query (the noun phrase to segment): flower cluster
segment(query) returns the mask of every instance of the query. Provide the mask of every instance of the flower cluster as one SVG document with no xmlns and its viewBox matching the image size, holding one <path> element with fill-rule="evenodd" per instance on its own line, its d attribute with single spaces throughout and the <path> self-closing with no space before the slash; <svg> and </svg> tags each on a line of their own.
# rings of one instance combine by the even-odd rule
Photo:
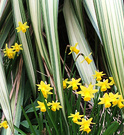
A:
<svg viewBox="0 0 124 135">
<path fill-rule="evenodd" d="M 18 53 L 20 50 L 23 50 L 21 46 L 22 46 L 22 44 L 18 45 L 20 44 L 15 43 L 15 45 L 11 46 L 13 48 L 8 48 L 7 44 L 6 43 L 6 48 L 4 50 L 4 56 L 6 56 L 10 59 L 14 59 L 16 52 Z"/>
<path fill-rule="evenodd" d="M 63 107 L 60 105 L 60 102 L 54 102 L 53 100 L 51 104 L 49 101 L 48 106 L 51 106 L 51 110 L 55 112 L 55 111 L 60 109 L 61 108 Z"/>
<path fill-rule="evenodd" d="M 45 101 L 48 107 L 50 106 L 52 111 L 54 111 L 55 113 L 55 111 L 60 109 L 61 108 L 63 107 L 60 105 L 60 102 L 56 102 L 52 101 L 52 103 L 50 102 L 48 102 L 48 104 L 46 99 Z M 46 107 L 44 103 L 44 102 L 37 101 L 37 102 L 39 106 L 35 107 L 38 108 L 40 108 L 41 113 L 42 112 L 46 112 Z M 49 107 L 49 109 L 50 109 L 50 108 Z"/>
<path fill-rule="evenodd" d="M 22 44 L 15 43 L 15 45 L 12 45 L 11 48 L 8 48 L 7 44 L 6 43 L 6 48 L 4 50 L 4 56 L 6 56 L 10 59 L 14 59 L 16 52 L 18 53 L 20 50 L 23 50 L 22 45 Z M 20 22 L 18 23 L 19 25 L 20 26 L 16 28 L 17 30 L 17 32 L 23 31 L 21 32 L 25 33 L 27 28 L 29 28 L 29 26 L 28 26 L 26 21 L 24 24 Z M 17 55 L 18 55 L 18 54 L 17 53 Z"/>
<path fill-rule="evenodd" d="M 53 94 L 50 90 L 54 89 L 51 87 L 50 88 L 50 84 L 46 84 L 42 81 L 41 80 L 40 84 L 37 84 L 38 88 L 38 91 L 41 91 L 45 99 L 46 103 L 48 107 L 50 106 L 52 111 L 54 111 L 55 113 L 55 111 L 60 109 L 61 108 L 63 107 L 60 105 L 60 102 L 56 102 L 52 101 L 52 103 L 50 102 L 47 103 L 47 102 L 46 98 L 47 100 L 49 93 L 50 95 Z M 40 108 L 41 112 L 46 112 L 46 108 L 44 102 L 37 101 L 37 102 L 39 106 L 36 107 L 39 108 Z"/>
<path fill-rule="evenodd" d="M 93 99 L 94 95 L 93 94 L 99 91 L 95 89 L 92 88 L 94 87 L 91 83 L 88 87 L 88 88 L 84 86 L 81 85 L 81 83 L 79 83 L 81 79 L 82 78 L 77 79 L 77 80 L 73 78 L 72 79 L 71 81 L 68 81 L 68 79 L 65 79 L 63 82 L 63 89 L 72 87 L 73 90 L 77 90 L 79 87 L 77 86 L 81 86 L 80 87 L 81 90 L 75 93 L 80 94 L 81 94 L 82 97 L 84 97 L 84 101 L 90 101 L 92 97 Z M 68 86 L 66 85 L 69 84 Z"/>
<path fill-rule="evenodd" d="M 113 106 L 112 106 L 113 108 L 116 104 L 120 109 L 124 107 L 124 104 L 122 103 L 124 100 L 121 95 L 120 96 L 117 92 L 116 94 L 110 93 L 109 94 L 105 93 L 103 98 L 99 98 L 101 101 L 97 104 L 104 104 L 105 106 L 105 108 L 109 108 L 111 106 L 111 102 Z"/>
<path fill-rule="evenodd" d="M 103 98 L 99 98 L 100 100 L 101 101 L 97 104 L 104 104 L 106 109 L 107 108 L 108 108 L 112 105 L 114 106 L 112 106 L 113 108 L 116 104 L 120 109 L 124 107 L 123 100 L 124 102 L 124 100 L 121 95 L 117 94 L 119 93 L 113 94 L 111 91 L 109 94 L 107 93 L 104 94 Z M 94 85 L 99 86 L 100 86 L 102 92 L 104 92 L 108 90 L 106 89 L 110 89 L 112 85 L 116 84 L 115 83 L 113 77 L 109 77 L 109 79 L 107 79 L 103 81 L 100 80 L 102 80 L 102 76 L 106 74 L 103 74 L 103 72 L 99 72 L 95 71 L 95 75 L 92 75 L 95 77 L 98 82 L 98 83 Z M 110 82 L 109 81 L 110 78 Z"/>
<path fill-rule="evenodd" d="M 91 122 L 92 120 L 92 118 L 91 118 L 87 120 L 85 118 L 81 118 L 84 116 L 83 115 L 79 115 L 79 112 L 74 113 L 76 114 L 70 114 L 72 115 L 68 116 L 68 118 L 72 118 L 72 121 L 77 124 L 80 125 L 80 131 L 86 131 L 88 133 L 91 131 L 90 126 L 90 124 L 96 124 Z M 82 121 L 79 121 L 80 120 Z"/>
<path fill-rule="evenodd" d="M 63 79 L 63 89 L 70 88 L 72 88 L 72 90 L 77 91 L 74 93 L 79 94 L 83 97 L 84 101 L 90 101 L 93 97 L 94 99 L 94 94 L 99 91 L 96 89 L 94 89 L 94 86 L 99 86 L 101 92 L 104 92 L 111 88 L 111 86 L 115 84 L 113 77 L 109 77 L 109 79 L 103 79 L 103 81 L 102 82 L 102 77 L 105 75 L 102 70 L 102 72 L 95 71 L 95 74 L 93 75 L 97 82 L 95 85 L 89 84 L 89 86 L 87 87 L 84 86 L 80 83 L 81 79 L 82 78 L 76 79 L 73 78 L 70 80 L 69 81 L 67 77 L 64 81 Z M 123 105 L 124 100 L 121 95 L 117 94 L 119 93 L 113 94 L 111 91 L 108 95 L 108 93 L 105 93 L 103 97 L 98 99 L 101 101 L 98 103 L 99 105 L 104 104 L 105 106 L 105 108 L 109 108 L 111 106 L 113 107 L 117 105 L 120 109 L 124 107 L 124 103 Z M 80 115 L 79 112 L 74 113 L 76 114 L 69 114 L 71 115 L 67 117 L 70 118 L 72 118 L 72 121 L 77 124 L 80 125 L 80 131 L 86 131 L 88 134 L 91 131 L 90 126 L 90 124 L 96 124 L 91 122 L 92 120 L 92 118 L 88 119 L 83 118 L 82 119 L 83 115 Z M 80 90 L 78 91 L 75 90 L 79 90 L 78 89 L 80 88 Z"/>
</svg>

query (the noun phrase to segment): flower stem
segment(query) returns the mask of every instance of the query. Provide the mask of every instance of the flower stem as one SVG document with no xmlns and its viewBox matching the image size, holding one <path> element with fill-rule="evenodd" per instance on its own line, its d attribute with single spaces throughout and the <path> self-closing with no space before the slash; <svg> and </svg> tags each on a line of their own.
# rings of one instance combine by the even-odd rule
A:
<svg viewBox="0 0 124 135">
<path fill-rule="evenodd" d="M 84 115 L 85 117 L 86 109 L 86 100 L 84 103 Z"/>
</svg>

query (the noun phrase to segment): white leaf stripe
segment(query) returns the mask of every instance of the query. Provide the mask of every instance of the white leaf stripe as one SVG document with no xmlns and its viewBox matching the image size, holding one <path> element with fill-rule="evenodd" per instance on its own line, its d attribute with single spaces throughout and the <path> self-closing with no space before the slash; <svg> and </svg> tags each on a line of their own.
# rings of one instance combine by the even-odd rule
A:
<svg viewBox="0 0 124 135">
<path fill-rule="evenodd" d="M 12 132 L 14 132 L 14 128 L 12 120 L 12 114 L 10 106 L 10 102 L 9 97 L 7 86 L 5 77 L 5 73 L 4 72 L 2 62 L 0 57 L 0 75 L 1 73 L 0 78 L 0 103 L 3 111 L 8 123 L 10 128 Z"/>
<path fill-rule="evenodd" d="M 112 75 L 113 76 L 119 92 L 124 96 L 124 90 L 123 92 L 124 85 L 123 81 L 124 75 L 124 73 L 122 72 L 124 68 L 124 55 L 123 51 L 124 51 L 123 47 L 123 43 L 124 43 L 123 39 L 124 31 L 123 33 L 124 25 L 122 22 L 123 20 L 123 4 L 121 0 L 117 1 L 115 0 L 111 1 L 103 0 L 105 1 L 100 1 L 94 0 L 94 5 L 96 13 L 98 24 L 101 35 L 101 36 L 105 50 L 105 53 L 107 57 L 108 65 L 111 71 Z"/>
<path fill-rule="evenodd" d="M 41 17 L 39 16 L 41 16 L 40 12 L 41 14 L 40 9 L 41 11 L 40 7 L 39 0 L 35 1 L 36 0 L 30 0 L 29 2 L 28 0 L 30 12 L 32 24 L 33 25 L 33 29 L 35 34 L 35 36 L 37 40 L 38 46 L 40 53 L 41 57 L 42 57 L 44 58 L 50 72 L 51 73 L 52 73 L 51 68 L 51 66 L 49 60 L 47 51 L 45 45 L 41 32 L 41 27 L 40 25 L 41 21 Z"/>
<path fill-rule="evenodd" d="M 20 44 L 21 42 L 23 46 L 23 50 L 22 52 L 24 57 L 24 61 L 26 66 L 27 71 L 31 86 L 32 86 L 32 88 L 34 96 L 36 95 L 35 75 L 34 68 L 35 65 L 33 59 L 34 61 L 33 54 L 32 52 L 31 54 L 31 47 L 29 47 L 28 44 L 31 46 L 31 40 L 30 42 L 29 32 L 27 35 L 28 29 L 26 33 L 19 32 L 18 35 L 20 40 Z M 19 21 L 24 23 L 23 19 L 24 20 L 25 19 L 24 14 L 24 13 L 21 1 L 18 0 L 14 1 L 16 0 L 12 0 L 12 4 L 14 13 L 15 20 L 14 18 L 15 22 L 15 27 L 18 27 L 18 23 Z"/>
</svg>

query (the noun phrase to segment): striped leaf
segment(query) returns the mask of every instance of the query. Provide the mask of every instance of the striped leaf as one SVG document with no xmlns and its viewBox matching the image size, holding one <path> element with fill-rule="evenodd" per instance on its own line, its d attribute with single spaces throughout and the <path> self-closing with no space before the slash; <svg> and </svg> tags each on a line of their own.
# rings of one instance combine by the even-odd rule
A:
<svg viewBox="0 0 124 135">
<path fill-rule="evenodd" d="M 0 3 L 0 28 L 2 26 L 6 19 L 11 10 L 11 5 L 10 4 L 11 2 L 7 0 L 1 0 Z"/>
<path fill-rule="evenodd" d="M 10 104 L 9 96 L 7 86 L 5 75 L 3 67 L 3 64 L 0 56 L 0 103 L 5 116 L 9 125 L 10 130 L 13 132 L 14 132 L 14 128 L 12 120 L 12 115 L 11 111 Z"/>
<path fill-rule="evenodd" d="M 84 10 L 82 4 L 81 0 L 72 0 L 72 4 L 75 11 L 75 13 L 79 22 L 80 25 L 84 34 L 86 35 L 85 30 L 86 32 L 85 28 L 84 15 L 82 11 Z"/>
<path fill-rule="evenodd" d="M 98 36 L 101 41 L 101 38 L 99 30 L 97 21 L 94 7 L 93 2 L 93 0 L 82 0 L 84 6 L 88 16 L 94 28 L 95 29 Z"/>
<path fill-rule="evenodd" d="M 9 23 L 13 21 L 12 18 L 12 12 L 10 12 L 8 16 L 7 16 L 3 26 L 5 26 L 1 28 L 1 31 L 0 35 L 1 33 L 0 40 L 0 47 L 3 48 L 4 44 L 9 32 L 10 32 L 11 27 L 12 29 L 13 23 Z"/>
<path fill-rule="evenodd" d="M 58 95 L 62 106 L 63 106 L 62 111 L 63 109 L 63 114 L 66 121 L 65 114 L 64 102 L 63 91 L 62 81 L 61 66 L 60 61 L 59 44 L 58 39 L 57 24 L 58 8 L 58 0 L 41 0 L 41 4 L 43 16 L 44 23 L 47 39 L 48 46 L 49 50 L 51 63 L 52 67 L 53 75 L 54 80 Z M 68 125 L 67 126 L 68 128 Z M 69 133 L 69 130 L 68 131 Z"/>
<path fill-rule="evenodd" d="M 23 53 L 24 61 L 27 71 L 31 86 L 32 87 L 33 95 L 36 96 L 36 88 L 35 83 L 36 85 L 35 80 L 36 80 L 35 77 L 35 70 L 36 72 L 35 67 L 34 54 L 33 52 L 32 45 L 30 37 L 29 30 L 27 30 L 26 33 L 19 32 L 18 35 L 20 42 L 23 46 L 23 51 L 22 51 Z M 15 28 L 18 27 L 18 22 L 22 22 L 22 23 L 26 22 L 25 12 L 23 6 L 23 4 L 21 0 L 12 0 L 12 5 L 14 13 L 13 16 L 14 14 Z"/>
<path fill-rule="evenodd" d="M 3 14 L 4 10 L 5 11 L 7 4 L 8 0 L 1 0 L 0 3 L 0 21 Z"/>
<path fill-rule="evenodd" d="M 82 31 L 76 16 L 74 11 L 72 5 L 71 1 L 67 0 L 65 0 L 63 12 L 64 12 L 65 21 L 68 35 L 69 39 L 70 45 L 74 46 L 76 42 L 77 43 L 78 42 L 77 50 L 78 49 L 79 49 L 81 53 L 82 53 L 87 56 L 88 55 L 89 55 L 91 51 L 89 46 L 86 40 L 83 32 Z M 84 79 L 85 83 L 90 84 L 92 82 L 94 84 L 95 84 L 95 80 L 94 80 L 92 75 L 93 75 L 96 69 L 94 62 L 95 61 L 93 61 L 89 64 L 89 66 L 85 60 L 83 63 L 79 63 L 84 59 L 83 56 L 79 56 L 77 59 L 76 64 L 78 71 L 83 81 Z M 75 54 L 73 54 L 74 59 L 78 56 Z M 92 60 L 93 60 L 93 59 L 91 55 L 90 57 Z"/>
<path fill-rule="evenodd" d="M 41 10 L 39 2 L 39 0 L 31 0 L 29 1 L 28 1 L 30 13 L 32 24 L 36 39 L 37 43 L 36 45 L 38 45 L 39 51 L 41 56 L 45 61 L 49 70 L 50 73 L 52 73 L 50 62 L 48 56 L 48 50 L 47 52 L 45 44 L 43 38 L 43 37 L 41 32 L 44 32 L 40 30 L 42 30 L 42 28 L 41 24 L 43 24 L 41 16 Z"/>
<path fill-rule="evenodd" d="M 24 92 L 25 76 L 25 69 L 24 69 L 22 57 L 20 57 L 13 67 L 11 71 L 11 75 L 7 74 L 7 85 L 10 95 L 9 97 L 11 101 L 11 106 L 10 104 L 11 108 L 13 117 L 13 121 L 15 126 L 18 127 L 20 126 L 21 112 L 22 112 L 21 107 L 21 105 L 23 105 Z M 10 135 L 10 128 L 4 129 L 3 127 L 2 130 L 1 135 Z M 14 135 L 17 133 L 18 133 L 15 129 L 14 131 Z M 11 43 L 11 40 L 10 41 Z"/>
<path fill-rule="evenodd" d="M 123 70 L 124 68 L 124 47 L 123 49 L 124 41 L 123 37 L 124 33 L 124 23 L 122 23 L 123 21 L 124 16 L 123 11 L 124 7 L 123 2 L 122 0 L 116 0 L 110 1 L 106 0 L 102 1 L 98 0 L 93 0 L 97 19 L 101 37 L 104 48 L 105 54 L 107 61 L 106 61 L 108 66 L 110 69 L 112 76 L 113 76 L 118 90 L 123 96 L 124 98 L 124 82 L 123 84 L 124 74 Z"/>
</svg>

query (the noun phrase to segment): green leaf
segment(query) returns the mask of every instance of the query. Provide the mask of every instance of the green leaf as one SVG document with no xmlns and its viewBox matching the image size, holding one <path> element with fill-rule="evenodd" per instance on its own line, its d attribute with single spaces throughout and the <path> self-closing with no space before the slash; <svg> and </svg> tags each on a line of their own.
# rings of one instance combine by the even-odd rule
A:
<svg viewBox="0 0 124 135">
<path fill-rule="evenodd" d="M 3 62 L 2 64 L 1 55 L 0 58 L 0 103 L 4 114 L 11 130 L 11 132 L 15 133 L 14 132 L 14 128 L 12 118 L 12 114 L 10 104 L 9 95 L 8 91 L 7 86 L 5 75 L 3 67 Z"/>
<path fill-rule="evenodd" d="M 20 123 L 20 124 L 25 127 L 28 128 L 29 128 L 29 124 L 28 124 L 27 120 L 25 120 Z"/>
<path fill-rule="evenodd" d="M 2 16 L 2 15 L 4 11 L 6 8 L 8 0 L 1 0 L 0 3 L 0 21 Z"/>
<path fill-rule="evenodd" d="M 14 125 L 17 127 L 21 126 L 20 125 L 21 113 L 22 115 L 21 105 L 23 104 L 24 92 L 25 76 L 24 67 L 23 70 L 22 67 L 20 66 L 24 65 L 22 63 L 22 58 L 19 64 L 18 61 L 15 66 L 17 66 L 10 72 L 14 72 L 13 75 L 14 77 L 15 75 L 15 80 L 17 81 L 13 81 L 17 83 L 15 84 L 16 88 L 15 86 L 14 91 L 12 95 L 11 102 L 11 108 L 13 116 L 14 121 Z M 8 87 L 8 89 L 10 89 L 11 90 L 14 86 L 12 83 L 11 78 L 12 80 L 11 75 L 8 79 L 7 83 Z M 9 128 L 5 129 L 3 127 L 1 135 L 10 135 L 10 130 Z M 14 134 L 18 133 L 15 129 Z M 16 95 L 16 91 L 18 91 L 18 95 Z M 22 70 L 22 71 L 23 72 L 19 72 L 21 71 Z M 16 101 L 17 103 L 15 104 Z M 15 107 L 16 105 L 16 109 Z M 20 76 L 19 74 L 20 73 Z M 17 98 L 17 101 L 16 100 Z"/>
<path fill-rule="evenodd" d="M 26 134 L 21 130 L 17 127 L 15 125 L 14 128 L 20 133 L 22 134 L 20 135 L 28 135 Z"/>
<path fill-rule="evenodd" d="M 112 123 L 105 131 L 102 135 L 112 135 L 115 131 L 116 133 L 117 128 L 118 130 L 119 124 L 119 123 L 115 121 L 115 122 Z"/>
<path fill-rule="evenodd" d="M 12 29 L 13 23 L 9 23 L 13 21 L 12 18 L 12 12 L 10 12 L 7 17 L 1 30 L 0 35 L 1 33 L 0 40 L 0 47 L 3 48 L 3 46 L 8 35 L 8 32 L 9 34 L 11 27 Z"/>
</svg>

